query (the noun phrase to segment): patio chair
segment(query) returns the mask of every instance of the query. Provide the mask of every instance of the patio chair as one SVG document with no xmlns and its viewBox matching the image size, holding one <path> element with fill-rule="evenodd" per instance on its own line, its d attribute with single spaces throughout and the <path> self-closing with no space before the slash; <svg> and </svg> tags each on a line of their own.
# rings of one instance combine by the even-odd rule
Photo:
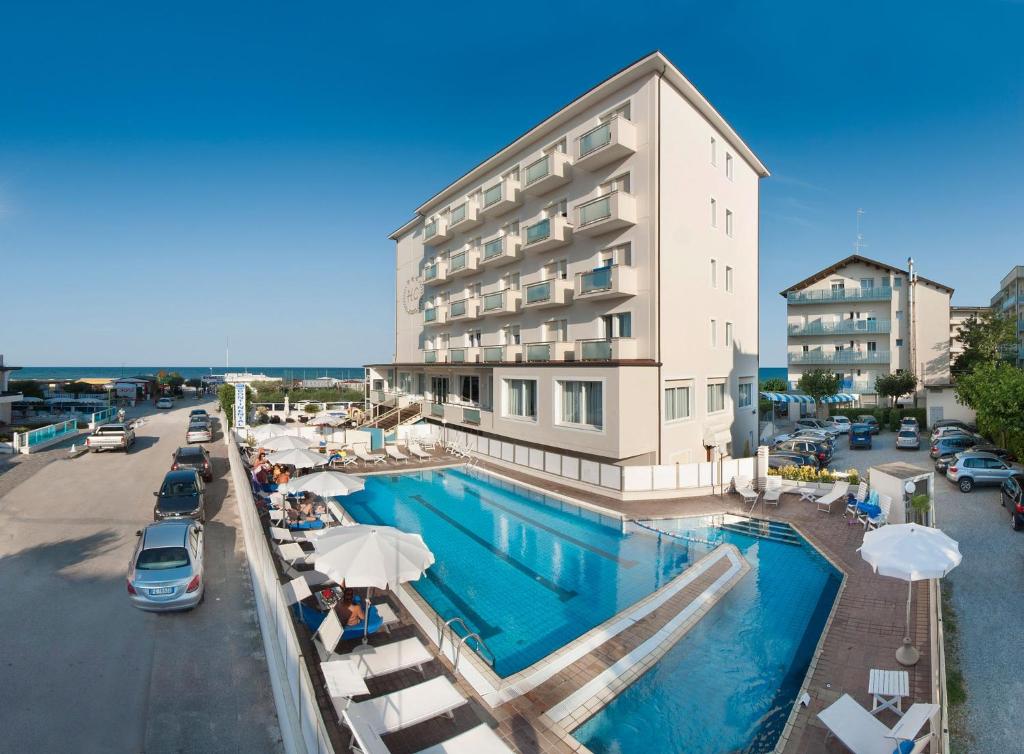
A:
<svg viewBox="0 0 1024 754">
<path fill-rule="evenodd" d="M 397 447 L 392 445 L 387 445 L 384 449 L 388 457 L 398 462 L 408 462 L 409 456 L 399 451 Z"/>
<path fill-rule="evenodd" d="M 364 678 L 372 678 L 407 669 L 416 669 L 422 674 L 424 669 L 421 667 L 435 658 L 418 638 L 412 637 L 383 645 L 376 645 L 373 653 L 368 654 L 352 655 L 350 660 Z"/>
<path fill-rule="evenodd" d="M 431 458 L 431 454 L 426 452 L 416 443 L 410 441 L 407 445 L 407 451 L 418 460 L 423 460 Z"/>
<path fill-rule="evenodd" d="M 305 578 L 300 576 L 284 584 L 282 588 L 288 605 L 293 605 L 308 597 L 313 596 L 309 585 Z"/>
<path fill-rule="evenodd" d="M 425 749 L 420 750 L 417 754 L 496 754 L 512 751 L 501 738 L 486 724 L 481 723 L 467 731 Z"/>
<path fill-rule="evenodd" d="M 374 604 L 382 621 L 382 628 L 389 634 L 392 628 L 400 623 L 399 617 L 388 603 L 384 602 L 376 602 Z"/>
<path fill-rule="evenodd" d="M 331 468 L 342 468 L 347 466 L 356 464 L 358 460 L 355 455 L 349 455 L 346 451 L 346 453 L 338 455 L 330 460 L 329 464 Z"/>
<path fill-rule="evenodd" d="M 778 506 L 782 492 L 782 478 L 779 476 L 768 476 L 766 479 L 766 484 L 763 495 L 763 499 L 765 503 L 770 503 Z"/>
<path fill-rule="evenodd" d="M 831 513 L 832 505 L 837 501 L 841 500 L 845 502 L 846 497 L 849 486 L 849 482 L 841 481 L 835 483 L 830 491 L 815 500 L 817 510 Z"/>
<path fill-rule="evenodd" d="M 352 734 L 355 742 L 364 754 L 374 754 L 388 751 L 381 740 L 381 736 L 442 715 L 451 716 L 452 710 L 465 704 L 467 700 L 449 680 L 442 675 L 422 683 L 358 703 L 350 703 L 339 711 L 337 701 L 334 706 Z"/>
<path fill-rule="evenodd" d="M 892 501 L 891 497 L 884 495 L 879 495 L 879 503 L 880 513 L 876 516 L 871 516 L 861 512 L 861 519 L 864 525 L 865 531 L 871 531 L 887 524 L 887 520 L 891 509 Z"/>
<path fill-rule="evenodd" d="M 280 543 L 294 542 L 298 539 L 302 539 L 305 537 L 299 532 L 293 532 L 285 528 L 270 526 L 268 530 L 270 536 L 275 542 Z"/>
<path fill-rule="evenodd" d="M 386 456 L 378 454 L 372 454 L 368 453 L 365 444 L 354 445 L 353 451 L 357 458 L 368 464 L 386 463 Z"/>
<path fill-rule="evenodd" d="M 844 514 L 854 519 L 859 518 L 859 512 L 856 507 L 858 503 L 864 502 L 867 498 L 869 492 L 869 488 L 866 481 L 861 481 L 857 488 L 854 498 L 851 500 L 848 495 Z"/>
<path fill-rule="evenodd" d="M 417 445 L 422 449 L 434 451 L 436 449 L 437 441 L 432 437 L 428 436 L 420 439 L 417 441 Z"/>
<path fill-rule="evenodd" d="M 893 754 L 898 751 L 902 754 L 918 754 L 924 751 L 932 737 L 931 733 L 915 740 L 922 727 L 939 709 L 938 704 L 913 704 L 891 730 L 870 712 L 862 707 L 846 693 L 830 706 L 818 713 L 818 717 L 832 733 L 854 754 Z"/>
<path fill-rule="evenodd" d="M 298 543 L 294 542 L 288 543 L 275 545 L 275 550 L 278 557 L 282 562 L 287 572 L 291 575 L 302 570 L 311 570 L 312 564 L 306 560 L 306 554 Z"/>
<path fill-rule="evenodd" d="M 742 496 L 744 503 L 756 503 L 760 493 L 753 487 L 753 483 L 750 478 L 742 477 L 734 477 L 733 481 L 734 491 Z"/>
<path fill-rule="evenodd" d="M 334 655 L 334 651 L 342 637 L 344 630 L 336 612 L 331 609 L 313 635 L 313 642 L 318 652 L 321 662 L 326 661 Z"/>
</svg>

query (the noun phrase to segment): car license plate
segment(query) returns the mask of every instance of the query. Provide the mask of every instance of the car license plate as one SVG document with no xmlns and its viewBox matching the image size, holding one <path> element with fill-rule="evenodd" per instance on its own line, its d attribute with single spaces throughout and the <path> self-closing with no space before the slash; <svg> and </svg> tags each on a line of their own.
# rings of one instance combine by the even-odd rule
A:
<svg viewBox="0 0 1024 754">
<path fill-rule="evenodd" d="M 165 595 L 173 593 L 174 589 L 173 587 L 163 587 L 159 588 L 152 588 L 147 591 L 152 596 Z"/>
</svg>

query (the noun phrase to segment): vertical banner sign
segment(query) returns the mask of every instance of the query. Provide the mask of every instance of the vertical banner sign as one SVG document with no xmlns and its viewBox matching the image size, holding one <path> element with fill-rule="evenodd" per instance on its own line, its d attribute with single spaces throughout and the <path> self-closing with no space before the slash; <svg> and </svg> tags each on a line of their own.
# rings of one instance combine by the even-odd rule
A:
<svg viewBox="0 0 1024 754">
<path fill-rule="evenodd" d="M 235 385 L 234 420 L 234 427 L 239 428 L 247 427 L 246 386 L 243 382 Z"/>
</svg>

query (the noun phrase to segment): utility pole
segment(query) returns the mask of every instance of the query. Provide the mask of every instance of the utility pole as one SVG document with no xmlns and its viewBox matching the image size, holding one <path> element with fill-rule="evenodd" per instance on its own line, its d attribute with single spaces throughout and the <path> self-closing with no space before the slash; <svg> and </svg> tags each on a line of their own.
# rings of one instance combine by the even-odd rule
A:
<svg viewBox="0 0 1024 754">
<path fill-rule="evenodd" d="M 853 245 L 854 254 L 860 254 L 862 250 L 866 247 L 861 228 L 861 221 L 865 211 L 861 208 L 857 208 L 856 213 L 856 232 L 855 241 Z"/>
</svg>

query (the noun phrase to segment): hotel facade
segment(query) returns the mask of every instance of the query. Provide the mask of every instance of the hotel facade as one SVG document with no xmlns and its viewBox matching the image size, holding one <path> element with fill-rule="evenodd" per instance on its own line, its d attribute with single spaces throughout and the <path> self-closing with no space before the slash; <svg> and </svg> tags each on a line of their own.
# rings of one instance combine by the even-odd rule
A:
<svg viewBox="0 0 1024 754">
<path fill-rule="evenodd" d="M 1016 265 L 1001 279 L 999 290 L 991 299 L 991 309 L 1002 316 L 1012 319 L 1016 324 L 1018 338 L 1017 343 L 1016 363 L 1020 366 L 1024 366 L 1024 266 Z"/>
<path fill-rule="evenodd" d="M 714 452 L 739 457 L 756 451 L 758 347 L 758 190 L 767 170 L 728 124 L 664 56 L 654 52 L 585 93 L 419 206 L 413 219 L 395 231 L 397 300 L 394 362 L 367 366 L 368 395 L 378 411 L 397 404 L 418 405 L 426 421 L 618 465 L 702 462 Z"/>
</svg>

